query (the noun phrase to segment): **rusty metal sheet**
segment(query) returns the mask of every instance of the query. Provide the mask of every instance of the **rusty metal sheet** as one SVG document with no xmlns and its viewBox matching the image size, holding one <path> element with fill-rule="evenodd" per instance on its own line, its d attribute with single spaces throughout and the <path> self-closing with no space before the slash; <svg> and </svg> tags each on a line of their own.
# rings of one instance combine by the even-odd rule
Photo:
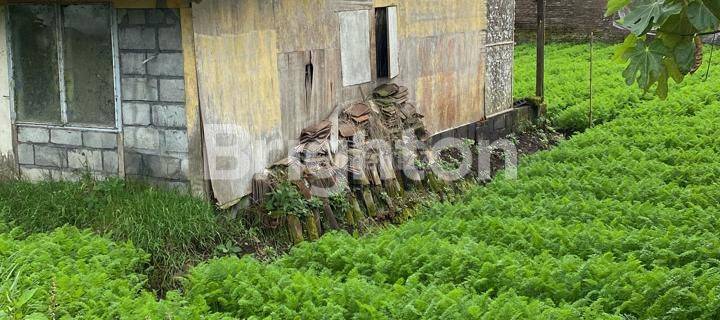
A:
<svg viewBox="0 0 720 320">
<path fill-rule="evenodd" d="M 434 134 L 475 122 L 484 119 L 484 97 L 483 92 L 485 76 L 484 45 L 485 35 L 483 31 L 461 33 L 435 37 L 406 39 L 404 46 L 405 50 L 405 69 L 401 79 L 407 79 L 411 91 L 409 101 L 415 101 L 420 112 L 425 115 L 425 123 L 429 133 Z"/>
</svg>

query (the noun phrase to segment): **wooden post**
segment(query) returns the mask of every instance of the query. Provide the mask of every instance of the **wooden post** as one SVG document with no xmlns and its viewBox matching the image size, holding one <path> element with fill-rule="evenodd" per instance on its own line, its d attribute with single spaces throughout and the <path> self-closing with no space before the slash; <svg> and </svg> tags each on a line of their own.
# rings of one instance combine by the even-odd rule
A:
<svg viewBox="0 0 720 320">
<path fill-rule="evenodd" d="M 197 75 L 192 12 L 191 8 L 180 8 L 182 42 L 184 63 L 185 99 L 185 107 L 187 124 L 189 172 L 189 176 L 191 192 L 194 196 L 207 199 L 209 189 L 205 179 L 204 172 L 205 166 L 203 152 L 203 143 L 202 126 Z"/>
<path fill-rule="evenodd" d="M 589 80 L 589 116 L 588 114 L 589 122 L 589 128 L 593 128 L 593 70 L 593 65 L 594 43 L 594 32 L 590 32 L 590 57 Z"/>
<path fill-rule="evenodd" d="M 537 0 L 537 37 L 536 46 L 537 50 L 536 67 L 536 96 L 540 98 L 542 103 L 544 100 L 544 83 L 545 61 L 545 0 Z"/>
<path fill-rule="evenodd" d="M 299 218 L 296 216 L 288 213 L 287 218 L 288 230 L 290 237 L 294 244 L 298 244 L 304 241 L 302 225 Z"/>
</svg>

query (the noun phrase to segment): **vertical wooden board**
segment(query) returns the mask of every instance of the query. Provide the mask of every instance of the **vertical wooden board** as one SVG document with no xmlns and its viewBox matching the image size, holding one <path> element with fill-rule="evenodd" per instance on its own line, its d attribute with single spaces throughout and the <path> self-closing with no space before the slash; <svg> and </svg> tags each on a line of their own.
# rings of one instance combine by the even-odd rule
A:
<svg viewBox="0 0 720 320">
<path fill-rule="evenodd" d="M 9 50 L 7 46 L 6 24 L 6 6 L 2 5 L 0 8 L 0 178 L 4 173 L 15 171 L 16 163 L 13 148 L 14 140 L 12 120 L 12 113 L 10 99 L 11 89 L 10 91 L 9 66 Z"/>
<path fill-rule="evenodd" d="M 372 81 L 370 57 L 370 17 L 369 10 L 357 10 L 353 11 L 338 12 L 340 24 L 340 39 L 343 85 L 350 86 L 365 83 Z"/>
<path fill-rule="evenodd" d="M 398 32 L 398 20 L 397 7 L 388 7 L 388 40 L 390 78 L 396 78 L 400 73 L 399 57 L 400 47 Z"/>
<path fill-rule="evenodd" d="M 261 171 L 284 155 L 281 122 L 280 93 L 277 52 L 277 33 L 272 29 L 268 29 L 268 20 L 272 21 L 272 15 L 264 17 L 265 21 L 256 20 L 268 9 L 263 0 L 237 2 L 228 0 L 202 1 L 193 8 L 193 17 L 198 75 L 199 98 L 204 125 L 209 172 L 215 196 L 222 207 L 232 205 L 251 192 L 251 182 L 254 174 Z M 237 21 L 246 17 L 252 21 Z"/>
<path fill-rule="evenodd" d="M 188 8 L 180 8 L 182 42 L 184 66 L 186 126 L 187 126 L 188 146 L 189 176 L 191 192 L 194 196 L 201 197 L 207 197 L 204 170 L 203 144 L 198 85 L 192 14 L 192 9 Z"/>
<path fill-rule="evenodd" d="M 281 90 L 283 135 L 286 140 L 297 140 L 302 130 L 307 127 L 327 118 L 334 110 L 332 94 L 332 76 L 329 72 L 325 50 L 311 50 L 313 51 L 285 53 L 278 56 L 279 63 Z"/>
</svg>

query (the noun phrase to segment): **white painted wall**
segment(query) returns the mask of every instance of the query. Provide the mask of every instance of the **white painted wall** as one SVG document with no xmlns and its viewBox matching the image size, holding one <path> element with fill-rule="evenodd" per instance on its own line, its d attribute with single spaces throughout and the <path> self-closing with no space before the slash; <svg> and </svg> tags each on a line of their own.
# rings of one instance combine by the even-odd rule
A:
<svg viewBox="0 0 720 320">
<path fill-rule="evenodd" d="M 0 5 L 0 157 L 4 157 L 11 156 L 14 160 L 13 151 L 13 140 L 10 99 L 9 58 L 6 31 L 6 5 Z"/>
</svg>

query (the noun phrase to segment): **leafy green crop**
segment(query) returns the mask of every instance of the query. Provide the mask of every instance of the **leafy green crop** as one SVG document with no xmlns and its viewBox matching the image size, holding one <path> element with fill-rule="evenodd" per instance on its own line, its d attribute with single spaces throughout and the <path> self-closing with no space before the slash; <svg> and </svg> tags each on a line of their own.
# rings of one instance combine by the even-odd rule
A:
<svg viewBox="0 0 720 320">
<path fill-rule="evenodd" d="M 699 319 L 720 319 L 720 187 L 720 106 L 717 80 L 679 88 L 685 96 L 662 101 L 636 96 L 631 109 L 622 89 L 611 81 L 599 81 L 598 99 L 609 104 L 602 109 L 603 123 L 574 136 L 554 149 L 521 160 L 516 181 L 500 175 L 490 184 L 470 190 L 456 203 L 434 203 L 408 222 L 358 239 L 346 233 L 332 233 L 315 242 L 302 244 L 274 262 L 264 263 L 252 258 L 223 257 L 199 264 L 182 277 L 182 290 L 171 292 L 160 302 L 141 288 L 144 278 L 138 268 L 148 256 L 129 245 L 120 245 L 68 228 L 22 240 L 18 232 L 0 228 L 0 275 L 19 282 L 5 281 L 1 289 L 12 297 L 2 304 L 4 316 L 51 318 L 53 313 L 81 318 L 172 319 L 242 318 L 255 319 Z M 550 90 L 568 89 L 554 97 L 568 104 L 550 108 L 556 119 L 574 119 L 566 113 L 587 98 L 568 87 L 559 85 Z M 567 57 L 582 56 L 585 47 L 557 44 L 556 49 Z M 88 280 L 82 288 L 77 281 L 55 290 L 52 284 L 65 277 Z M 25 264 L 20 278 L 11 268 Z M 600 50 L 610 57 L 611 45 Z"/>
<path fill-rule="evenodd" d="M 718 84 L 720 75 L 720 63 L 706 63 L 704 68 L 709 66 L 709 79 L 704 79 L 707 69 L 685 78 L 681 84 L 670 84 L 674 93 L 665 100 L 644 94 L 642 90 L 624 85 L 622 73 L 624 66 L 618 62 L 615 56 L 620 45 L 597 43 L 594 48 L 593 75 L 593 123 L 597 125 L 618 118 L 621 114 L 630 110 L 653 105 L 679 108 L 696 107 L 701 106 L 717 99 L 718 91 L 713 89 Z M 555 43 L 547 45 L 546 62 L 546 101 L 548 105 L 548 119 L 559 129 L 565 132 L 573 132 L 582 131 L 590 127 L 589 117 L 590 105 L 590 44 L 577 44 Z M 514 95 L 517 99 L 533 95 L 535 88 L 535 46 L 528 44 L 516 46 L 515 56 Z"/>
</svg>

